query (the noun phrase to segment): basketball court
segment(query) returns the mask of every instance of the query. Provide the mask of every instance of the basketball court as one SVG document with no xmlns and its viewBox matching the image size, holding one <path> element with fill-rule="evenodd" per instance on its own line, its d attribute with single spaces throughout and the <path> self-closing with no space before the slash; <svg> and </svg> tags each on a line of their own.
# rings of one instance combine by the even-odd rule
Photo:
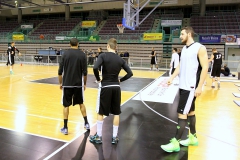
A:
<svg viewBox="0 0 240 160">
<path fill-rule="evenodd" d="M 202 95 L 196 101 L 196 113 L 197 121 L 196 126 L 199 146 L 181 147 L 180 151 L 176 153 L 166 153 L 160 147 L 160 145 L 169 143 L 169 140 L 175 136 L 177 119 L 178 93 L 178 85 L 166 86 L 168 72 L 133 70 L 134 76 L 125 82 L 121 83 L 122 95 L 122 112 L 120 116 L 120 125 L 118 135 L 120 140 L 117 145 L 111 145 L 112 131 L 112 120 L 113 116 L 106 117 L 103 126 L 103 144 L 93 144 L 89 142 L 89 136 L 96 133 L 97 114 L 95 110 L 98 88 L 98 84 L 94 83 L 95 79 L 93 73 L 92 68 L 88 68 L 88 75 L 87 88 L 85 92 L 85 104 L 87 112 L 87 116 L 91 127 L 90 132 L 84 130 L 84 121 L 78 106 L 70 107 L 70 111 L 68 123 L 69 135 L 63 135 L 60 131 L 63 125 L 63 120 L 61 100 L 62 92 L 59 87 L 57 74 L 58 66 L 17 64 L 14 67 L 14 75 L 9 75 L 9 67 L 2 65 L 0 67 L 0 80 L 1 86 L 0 99 L 0 127 L 0 159 L 18 160 L 72 160 L 142 160 L 214 160 L 235 160 L 240 159 L 240 121 L 239 117 L 240 113 L 239 107 L 240 103 L 238 94 L 240 93 L 239 88 L 240 84 L 238 79 L 229 79 L 221 82 L 221 89 L 211 89 L 211 80 L 208 76 L 206 86 L 204 86 Z M 119 30 L 119 33 L 123 33 L 125 28 L 133 30 L 140 25 L 146 19 L 148 15 L 140 21 L 139 18 L 139 13 L 150 0 L 148 0 L 144 3 L 140 0 L 129 0 L 123 5 L 124 12 L 122 24 L 116 24 Z M 183 135 L 183 139 L 187 138 L 188 131 L 187 127 Z M 164 1 L 162 0 L 149 13 L 149 15 Z M 119 76 L 126 74 L 122 71 Z M 168 1 L 175 3 L 175 0 Z"/>
<path fill-rule="evenodd" d="M 70 107 L 69 126 L 69 135 L 64 135 L 59 131 L 63 124 L 62 116 L 61 91 L 59 88 L 57 78 L 57 66 L 27 65 L 16 64 L 14 71 L 14 75 L 9 76 L 9 67 L 1 66 L 0 76 L 1 88 L 1 99 L 0 103 L 1 107 L 0 130 L 1 148 L 0 146 L 1 157 L 9 157 L 6 159 L 22 159 L 26 160 L 41 159 L 61 159 L 65 160 L 74 159 L 102 159 L 109 160 L 122 159 L 127 160 L 136 159 L 140 160 L 151 159 L 220 159 L 239 159 L 240 133 L 238 127 L 240 123 L 238 118 L 239 114 L 239 107 L 232 100 L 239 100 L 231 94 L 234 92 L 239 92 L 235 83 L 229 82 L 222 82 L 220 90 L 205 86 L 203 94 L 197 101 L 197 130 L 199 141 L 199 146 L 189 147 L 181 147 L 180 152 L 170 154 L 163 151 L 159 146 L 168 143 L 169 139 L 173 137 L 175 133 L 177 117 L 176 109 L 177 107 L 178 93 L 174 91 L 171 98 L 167 93 L 168 88 L 163 84 L 168 74 L 164 72 L 134 70 L 134 76 L 127 81 L 121 84 L 122 92 L 122 113 L 120 117 L 119 142 L 116 146 L 111 144 L 112 124 L 112 116 L 107 117 L 104 122 L 103 129 L 103 145 L 97 145 L 90 143 L 88 136 L 96 133 L 96 116 L 95 107 L 97 95 L 97 85 L 94 81 L 93 73 L 90 67 L 89 72 L 87 86 L 85 93 L 85 104 L 87 108 L 87 114 L 91 128 L 90 133 L 85 131 L 83 127 L 84 122 L 78 106 Z M 157 92 L 168 95 L 170 99 L 176 94 L 172 104 L 152 99 L 146 95 L 151 92 L 152 96 L 158 96 L 152 93 L 156 88 L 156 84 L 162 84 Z M 187 128 L 183 137 L 187 138 Z M 178 86 L 171 86 L 173 90 Z M 212 79 L 208 79 L 209 84 Z"/>
</svg>

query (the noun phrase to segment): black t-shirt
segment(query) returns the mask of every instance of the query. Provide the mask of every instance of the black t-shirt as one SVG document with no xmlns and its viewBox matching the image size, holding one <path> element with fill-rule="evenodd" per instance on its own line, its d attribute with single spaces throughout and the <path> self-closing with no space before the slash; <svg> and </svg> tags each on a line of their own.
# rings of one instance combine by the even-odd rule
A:
<svg viewBox="0 0 240 160">
<path fill-rule="evenodd" d="M 124 60 L 116 54 L 112 52 L 105 52 L 107 53 L 102 53 L 98 58 L 96 63 L 95 63 L 93 68 L 94 74 L 98 82 L 100 79 L 98 69 L 101 65 L 102 67 L 102 82 L 101 80 L 102 86 L 110 85 L 119 84 L 119 77 L 118 77 L 121 70 L 123 68 L 127 73 L 125 76 L 120 79 L 120 82 L 124 81 L 130 78 L 133 74 L 131 70 Z"/>
<path fill-rule="evenodd" d="M 83 52 L 78 49 L 68 49 L 70 50 L 66 50 L 63 55 L 60 64 L 59 62 L 59 66 L 58 75 L 63 75 L 63 79 L 62 86 L 65 87 L 78 87 L 83 86 L 82 80 L 83 78 L 83 76 L 87 76 L 87 60 L 86 56 Z"/>
<path fill-rule="evenodd" d="M 10 55 L 13 56 L 15 56 L 15 51 L 19 51 L 18 52 L 20 51 L 14 46 L 11 46 L 11 51 L 14 53 Z"/>
<path fill-rule="evenodd" d="M 222 54 L 218 52 L 217 53 L 213 53 L 214 59 L 213 58 L 214 62 L 213 65 L 221 65 L 222 63 Z"/>
</svg>

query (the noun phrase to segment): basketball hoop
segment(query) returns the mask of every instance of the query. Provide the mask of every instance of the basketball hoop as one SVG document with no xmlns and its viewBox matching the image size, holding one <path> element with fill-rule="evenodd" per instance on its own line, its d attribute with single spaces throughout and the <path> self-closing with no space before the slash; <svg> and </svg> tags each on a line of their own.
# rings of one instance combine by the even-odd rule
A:
<svg viewBox="0 0 240 160">
<path fill-rule="evenodd" d="M 119 33 L 123 33 L 124 32 L 124 28 L 126 28 L 121 24 L 117 24 L 117 28 L 119 29 Z"/>
</svg>

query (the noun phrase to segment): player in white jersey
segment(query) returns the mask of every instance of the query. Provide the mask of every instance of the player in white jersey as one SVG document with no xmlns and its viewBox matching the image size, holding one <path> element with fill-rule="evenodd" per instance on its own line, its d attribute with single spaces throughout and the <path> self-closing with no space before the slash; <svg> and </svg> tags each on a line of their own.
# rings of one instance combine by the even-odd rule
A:
<svg viewBox="0 0 240 160">
<path fill-rule="evenodd" d="M 182 43 L 187 44 L 183 48 L 181 54 L 181 59 L 180 63 L 171 76 L 168 81 L 168 84 L 171 84 L 173 79 L 179 74 L 179 89 L 180 97 L 177 111 L 178 113 L 178 121 L 177 130 L 175 136 L 171 139 L 169 144 L 161 145 L 162 149 L 167 152 L 176 152 L 180 151 L 180 144 L 184 146 L 194 145 L 198 145 L 198 140 L 196 135 L 196 131 L 195 124 L 196 126 L 195 107 L 195 102 L 196 98 L 200 96 L 202 92 L 202 87 L 206 78 L 208 69 L 208 58 L 206 48 L 201 44 L 197 42 L 194 42 L 193 38 L 194 32 L 192 27 L 184 27 L 181 31 L 180 40 L 181 38 Z M 189 138 L 185 140 L 181 140 L 182 135 L 187 125 L 189 122 L 190 133 Z"/>
<path fill-rule="evenodd" d="M 177 67 L 179 63 L 180 58 L 179 60 L 179 54 L 177 52 L 177 48 L 173 48 L 172 51 L 172 55 L 170 65 L 171 70 L 170 71 L 170 75 L 172 75 Z"/>
</svg>

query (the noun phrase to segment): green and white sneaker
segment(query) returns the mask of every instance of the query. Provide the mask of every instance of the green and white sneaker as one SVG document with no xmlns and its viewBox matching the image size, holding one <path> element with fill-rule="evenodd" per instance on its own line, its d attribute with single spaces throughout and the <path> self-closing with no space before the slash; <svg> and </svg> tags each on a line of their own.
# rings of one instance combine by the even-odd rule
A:
<svg viewBox="0 0 240 160">
<path fill-rule="evenodd" d="M 161 148 L 165 151 L 170 153 L 173 152 L 179 152 L 180 150 L 180 146 L 178 140 L 176 138 L 172 138 L 170 141 L 170 143 L 165 145 L 161 145 Z"/>
<path fill-rule="evenodd" d="M 198 146 L 198 141 L 197 137 L 196 137 L 192 134 L 191 133 L 187 136 L 189 137 L 185 140 L 181 140 L 179 143 L 184 146 Z"/>
</svg>

